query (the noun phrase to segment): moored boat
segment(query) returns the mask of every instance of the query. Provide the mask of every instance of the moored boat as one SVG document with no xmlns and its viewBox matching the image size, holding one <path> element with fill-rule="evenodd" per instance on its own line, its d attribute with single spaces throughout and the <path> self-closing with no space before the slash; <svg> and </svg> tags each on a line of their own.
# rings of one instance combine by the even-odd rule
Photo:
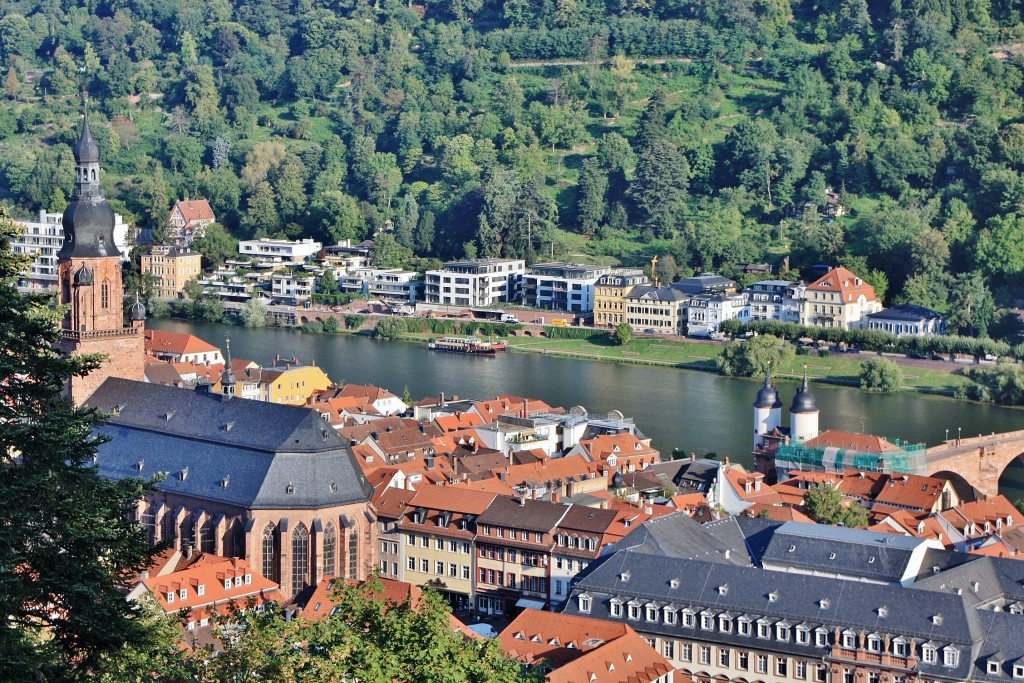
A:
<svg viewBox="0 0 1024 683">
<path fill-rule="evenodd" d="M 499 351 L 506 351 L 506 341 L 492 341 L 484 340 L 474 337 L 455 337 L 449 336 L 430 341 L 428 347 L 434 350 L 471 354 L 494 355 Z"/>
</svg>

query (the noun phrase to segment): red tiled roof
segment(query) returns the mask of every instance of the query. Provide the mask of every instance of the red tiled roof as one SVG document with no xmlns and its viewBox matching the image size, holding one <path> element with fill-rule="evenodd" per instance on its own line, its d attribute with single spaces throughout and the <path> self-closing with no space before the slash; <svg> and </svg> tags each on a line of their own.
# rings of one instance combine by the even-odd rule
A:
<svg viewBox="0 0 1024 683">
<path fill-rule="evenodd" d="M 863 453 L 881 454 L 902 453 L 903 450 L 882 437 L 860 434 L 838 430 L 828 430 L 804 443 L 811 448 L 825 448 L 830 447 L 856 451 Z"/>
<path fill-rule="evenodd" d="M 849 303 L 855 301 L 862 293 L 869 302 L 877 299 L 876 295 L 873 287 L 844 267 L 840 266 L 833 269 L 812 284 L 808 285 L 806 289 L 810 291 L 838 292 L 842 294 L 842 303 Z"/>
<path fill-rule="evenodd" d="M 464 487 L 438 486 L 424 486 L 419 489 L 409 503 L 410 507 L 420 507 L 435 510 L 443 510 L 457 513 L 478 515 L 483 513 L 495 498 L 496 494 L 470 490 Z"/>
<path fill-rule="evenodd" d="M 147 329 L 144 334 L 145 338 L 145 349 L 147 353 L 171 353 L 179 355 L 186 354 L 218 352 L 218 348 L 193 335 L 159 330 Z"/>
<path fill-rule="evenodd" d="M 215 220 L 215 215 L 207 200 L 201 199 L 193 200 L 179 200 L 175 203 L 175 207 L 179 209 L 187 224 L 197 221 L 206 220 Z"/>
<path fill-rule="evenodd" d="M 478 414 L 474 412 L 460 412 L 449 415 L 436 417 L 433 422 L 444 432 L 452 432 L 473 427 L 484 424 L 483 418 Z"/>
<path fill-rule="evenodd" d="M 190 562 L 186 568 L 167 574 L 143 579 L 142 584 L 154 595 L 164 612 L 170 614 L 186 608 L 194 610 L 190 618 L 195 618 L 199 610 L 204 610 L 207 615 L 213 613 L 212 606 L 216 603 L 219 613 L 233 601 L 241 605 L 252 597 L 260 603 L 272 600 L 281 601 L 278 585 L 251 569 L 244 560 L 201 553 Z M 180 591 L 185 591 L 185 597 L 181 596 Z M 202 586 L 203 595 L 198 594 Z"/>
<path fill-rule="evenodd" d="M 593 460 L 605 460 L 613 454 L 619 458 L 630 458 L 648 456 L 655 456 L 659 459 L 654 462 L 660 462 L 660 452 L 646 444 L 627 432 L 617 434 L 596 436 L 592 439 L 582 440 L 580 443 Z"/>
<path fill-rule="evenodd" d="M 505 653 L 528 664 L 539 665 L 543 662 L 555 669 L 548 674 L 547 681 L 554 683 L 621 683 L 650 683 L 673 670 L 672 666 L 629 626 L 625 624 L 579 616 L 528 610 L 524 611 L 502 631 L 498 638 L 500 646 Z"/>
<path fill-rule="evenodd" d="M 875 497 L 876 505 L 878 503 L 911 508 L 925 511 L 929 511 L 941 503 L 942 492 L 945 487 L 949 485 L 947 481 L 938 478 L 898 473 L 892 473 L 889 477 L 881 491 Z"/>
</svg>

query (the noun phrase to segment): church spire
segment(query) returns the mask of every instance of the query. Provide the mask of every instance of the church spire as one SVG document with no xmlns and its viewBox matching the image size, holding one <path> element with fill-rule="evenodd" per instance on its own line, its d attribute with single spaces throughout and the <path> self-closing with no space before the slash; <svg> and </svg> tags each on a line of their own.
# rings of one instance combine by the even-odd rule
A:
<svg viewBox="0 0 1024 683">
<path fill-rule="evenodd" d="M 236 380 L 232 368 L 230 349 L 230 338 L 226 336 L 225 341 L 226 359 L 225 370 L 221 378 L 221 383 L 222 395 L 224 399 L 230 399 L 235 396 L 236 384 Z"/>
<path fill-rule="evenodd" d="M 65 236 L 65 241 L 58 255 L 59 259 L 78 257 L 121 257 L 120 252 L 114 242 L 115 217 L 113 211 L 103 197 L 100 188 L 100 153 L 98 145 L 92 135 L 88 115 L 88 96 L 83 93 L 83 122 L 80 137 L 73 149 L 76 163 L 76 188 L 73 200 L 66 208 L 62 219 Z"/>
</svg>

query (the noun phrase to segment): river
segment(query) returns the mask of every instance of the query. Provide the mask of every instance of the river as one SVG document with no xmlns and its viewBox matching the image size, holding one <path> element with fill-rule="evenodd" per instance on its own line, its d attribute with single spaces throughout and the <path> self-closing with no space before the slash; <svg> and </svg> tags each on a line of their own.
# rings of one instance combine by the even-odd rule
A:
<svg viewBox="0 0 1024 683">
<path fill-rule="evenodd" d="M 400 396 L 406 386 L 414 399 L 439 393 L 477 399 L 491 399 L 502 393 L 540 399 L 555 407 L 580 405 L 595 414 L 616 410 L 635 419 L 639 428 L 667 458 L 674 447 L 700 455 L 716 454 L 750 466 L 753 429 L 752 403 L 761 381 L 726 377 L 699 371 L 581 360 L 530 353 L 511 352 L 490 358 L 432 352 L 418 342 L 378 342 L 363 336 L 323 335 L 282 328 L 250 329 L 203 322 L 152 319 L 146 322 L 152 328 L 194 334 L 223 349 L 224 338 L 230 335 L 232 356 L 269 365 L 276 355 L 306 363 L 314 360 L 334 381 L 378 385 Z M 818 384 L 811 386 L 820 410 L 820 428 L 845 430 L 934 445 L 961 432 L 965 436 L 1024 429 L 1024 411 L 907 392 L 887 395 L 871 394 L 854 389 Z M 1013 500 L 1024 495 L 1024 464 L 1017 460 L 1005 473 L 1000 490 Z M 779 387 L 786 413 L 799 384 L 781 380 Z"/>
</svg>

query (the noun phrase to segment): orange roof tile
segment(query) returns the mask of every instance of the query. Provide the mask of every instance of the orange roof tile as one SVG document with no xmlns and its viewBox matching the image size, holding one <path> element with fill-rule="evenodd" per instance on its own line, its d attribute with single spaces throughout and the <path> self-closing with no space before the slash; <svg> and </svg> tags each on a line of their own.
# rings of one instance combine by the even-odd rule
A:
<svg viewBox="0 0 1024 683">
<path fill-rule="evenodd" d="M 434 423 L 444 432 L 452 432 L 484 424 L 483 418 L 478 414 L 474 412 L 460 412 L 449 415 L 434 417 Z"/>
<path fill-rule="evenodd" d="M 888 478 L 882 490 L 878 492 L 875 498 L 876 503 L 912 508 L 920 510 L 929 511 L 941 503 L 943 489 L 950 484 L 945 480 L 937 478 L 897 473 L 892 473 Z"/>
<path fill-rule="evenodd" d="M 481 491 L 471 490 L 465 487 L 441 486 L 426 486 L 419 489 L 409 503 L 410 507 L 421 507 L 433 510 L 444 510 L 462 514 L 469 514 L 478 515 L 483 513 L 494 499 L 495 494 Z"/>
<path fill-rule="evenodd" d="M 194 610 L 214 605 L 225 606 L 232 601 L 243 604 L 252 597 L 259 601 L 280 600 L 277 584 L 252 571 L 245 560 L 223 557 L 202 553 L 192 559 L 185 569 L 163 575 L 150 577 L 141 581 L 148 591 L 153 593 L 164 612 L 169 614 L 186 608 Z"/>
<path fill-rule="evenodd" d="M 902 449 L 881 437 L 836 430 L 827 430 L 816 437 L 807 441 L 805 445 L 811 448 L 825 448 L 830 447 L 857 451 L 863 453 L 882 454 L 903 453 Z"/>
<path fill-rule="evenodd" d="M 593 460 L 605 460 L 613 454 L 619 458 L 630 458 L 648 456 L 655 456 L 659 458 L 654 462 L 660 462 L 660 452 L 641 441 L 635 436 L 626 432 L 617 434 L 596 436 L 595 438 L 581 441 L 580 443 Z"/>
<path fill-rule="evenodd" d="M 189 224 L 194 221 L 207 220 L 215 220 L 215 215 L 207 200 L 203 199 L 196 199 L 194 200 L 178 200 L 175 204 L 175 208 L 179 209 L 184 219 Z"/>
<path fill-rule="evenodd" d="M 202 353 L 219 352 L 218 348 L 199 338 L 190 334 L 170 332 L 160 330 L 148 329 L 144 332 L 145 342 L 145 349 L 147 353 L 171 353 L 176 355 Z"/>
<path fill-rule="evenodd" d="M 673 670 L 670 664 L 628 625 L 620 623 L 578 616 L 545 612 L 527 609 L 505 628 L 498 637 L 501 648 L 509 655 L 529 664 L 539 665 L 543 663 L 553 668 L 546 679 L 551 682 L 566 683 L 608 682 L 649 683 Z"/>
<path fill-rule="evenodd" d="M 864 295 L 867 301 L 873 301 L 877 299 L 874 288 L 869 284 L 844 267 L 840 266 L 833 269 L 813 283 L 807 286 L 807 290 L 812 291 L 835 292 L 842 293 L 842 302 L 847 303 L 855 302 L 860 295 Z"/>
</svg>

